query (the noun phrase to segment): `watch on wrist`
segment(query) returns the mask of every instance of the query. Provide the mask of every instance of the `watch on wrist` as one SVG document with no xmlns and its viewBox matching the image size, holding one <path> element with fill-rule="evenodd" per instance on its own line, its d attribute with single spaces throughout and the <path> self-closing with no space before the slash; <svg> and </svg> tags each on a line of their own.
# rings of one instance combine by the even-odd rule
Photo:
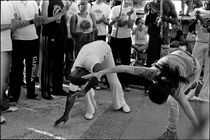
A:
<svg viewBox="0 0 210 140">
<path fill-rule="evenodd" d="M 31 24 L 34 24 L 34 20 L 32 19 L 33 20 L 29 20 L 30 25 Z"/>
</svg>

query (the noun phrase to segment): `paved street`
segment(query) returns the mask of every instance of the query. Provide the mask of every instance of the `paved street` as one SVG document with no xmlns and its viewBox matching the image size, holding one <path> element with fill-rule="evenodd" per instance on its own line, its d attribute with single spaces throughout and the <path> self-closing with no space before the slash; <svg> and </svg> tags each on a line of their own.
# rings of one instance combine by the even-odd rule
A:
<svg viewBox="0 0 210 140">
<path fill-rule="evenodd" d="M 54 100 L 50 101 L 42 99 L 38 89 L 36 89 L 39 96 L 39 100 L 29 100 L 25 98 L 26 90 L 27 89 L 23 88 L 22 97 L 17 105 L 19 108 L 18 112 L 6 113 L 4 115 L 7 121 L 7 124 L 1 126 L 1 138 L 4 139 L 155 139 L 164 132 L 167 124 L 167 109 L 166 104 L 162 105 L 156 105 L 150 101 L 147 96 L 144 95 L 144 91 L 140 89 L 132 88 L 130 92 L 125 92 L 125 99 L 131 109 L 131 113 L 125 113 L 113 110 L 111 103 L 111 93 L 108 89 L 96 91 L 97 109 L 94 119 L 89 121 L 84 119 L 84 108 L 85 106 L 83 97 L 77 100 L 71 112 L 69 121 L 65 124 L 61 124 L 56 127 L 53 126 L 54 122 L 63 114 L 66 100 L 66 97 L 58 96 L 54 96 Z M 180 116 L 178 133 L 179 137 L 183 139 L 188 138 L 189 134 L 191 131 L 192 127 L 191 123 L 183 112 L 183 111 L 180 107 Z M 196 113 L 200 103 L 197 101 L 192 101 L 191 104 Z"/>
</svg>

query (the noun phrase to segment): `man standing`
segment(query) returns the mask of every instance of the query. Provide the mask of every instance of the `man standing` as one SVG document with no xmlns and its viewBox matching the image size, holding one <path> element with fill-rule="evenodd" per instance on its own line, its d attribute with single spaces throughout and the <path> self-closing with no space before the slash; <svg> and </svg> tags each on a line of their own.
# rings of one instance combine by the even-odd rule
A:
<svg viewBox="0 0 210 140">
<path fill-rule="evenodd" d="M 130 63 L 130 55 L 132 42 L 131 37 L 131 30 L 133 27 L 134 21 L 135 23 L 136 15 L 135 11 L 132 7 L 133 5 L 133 1 L 131 0 L 123 0 L 121 5 L 115 6 L 111 9 L 110 16 L 110 26 L 112 26 L 111 37 L 110 41 L 110 45 L 112 49 L 115 61 L 120 60 L 121 62 L 117 61 L 121 64 L 129 65 Z M 130 90 L 128 87 L 127 75 L 125 74 L 120 74 L 119 77 L 122 84 L 123 88 L 125 91 L 129 91 Z"/>
<path fill-rule="evenodd" d="M 108 28 L 107 28 L 109 24 L 109 19 L 108 21 L 109 14 L 111 10 L 110 6 L 109 6 L 102 1 L 104 0 L 96 0 L 96 2 L 94 2 L 92 7 L 91 12 L 94 13 L 94 14 L 96 18 L 96 24 L 98 31 L 97 41 L 98 40 L 102 40 L 106 41 L 106 37 Z"/>
<path fill-rule="evenodd" d="M 43 36 L 45 37 L 45 41 L 41 43 L 44 45 L 43 50 L 43 57 L 41 77 L 41 93 L 43 98 L 50 100 L 52 99 L 52 94 L 55 95 L 61 95 L 65 96 L 69 94 L 63 90 L 63 73 L 64 51 L 64 47 L 67 36 L 67 31 L 65 15 L 69 7 L 68 3 L 65 7 L 62 0 L 42 0 L 41 3 L 41 14 L 48 18 L 46 18 L 46 20 L 45 24 L 47 24 L 43 26 Z"/>
<path fill-rule="evenodd" d="M 22 77 L 23 71 L 23 61 L 25 58 L 26 67 L 26 71 L 27 93 L 27 98 L 31 99 L 35 99 L 37 96 L 37 94 L 35 94 L 35 83 L 32 79 L 31 77 L 32 73 L 32 60 L 34 56 L 37 56 L 39 47 L 38 44 L 38 36 L 36 32 L 36 29 L 35 24 L 33 19 L 39 17 L 38 14 L 38 6 L 36 2 L 36 1 L 21 0 L 19 1 L 15 1 L 11 2 L 11 3 L 13 7 L 16 18 L 20 19 L 23 21 L 30 21 L 25 27 L 15 30 L 12 35 L 13 42 L 12 63 L 11 73 L 10 78 L 9 97 L 10 101 L 14 101 L 17 102 L 20 96 L 21 88 Z"/>
</svg>

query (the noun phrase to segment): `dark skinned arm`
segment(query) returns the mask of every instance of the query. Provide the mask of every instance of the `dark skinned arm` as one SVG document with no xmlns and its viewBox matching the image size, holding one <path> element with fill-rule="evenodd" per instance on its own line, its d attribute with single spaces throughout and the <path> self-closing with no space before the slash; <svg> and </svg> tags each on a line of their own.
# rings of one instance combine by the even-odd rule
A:
<svg viewBox="0 0 210 140">
<path fill-rule="evenodd" d="M 69 114 L 75 102 L 76 98 L 80 97 L 84 97 L 89 90 L 95 85 L 98 83 L 98 79 L 95 77 L 91 77 L 88 79 L 88 83 L 82 91 L 78 92 L 71 92 L 67 97 L 65 109 L 65 111 L 62 117 L 61 117 L 56 121 L 55 122 L 54 126 L 56 126 L 62 122 L 66 123 L 67 122 L 69 118 Z M 101 70 L 101 63 L 100 65 L 99 63 L 95 65 L 93 69 L 93 72 L 97 72 Z"/>
</svg>

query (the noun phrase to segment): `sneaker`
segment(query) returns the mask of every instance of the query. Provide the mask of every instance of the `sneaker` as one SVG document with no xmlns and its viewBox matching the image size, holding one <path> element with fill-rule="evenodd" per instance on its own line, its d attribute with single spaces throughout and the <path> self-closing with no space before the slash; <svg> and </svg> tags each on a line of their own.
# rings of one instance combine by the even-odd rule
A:
<svg viewBox="0 0 210 140">
<path fill-rule="evenodd" d="M 145 96 L 149 96 L 149 90 L 145 90 L 144 93 Z"/>
<path fill-rule="evenodd" d="M 27 94 L 26 98 L 31 99 L 37 99 L 35 98 L 39 95 L 37 94 Z"/>
<path fill-rule="evenodd" d="M 13 106 L 9 107 L 6 111 L 5 109 L 4 112 L 14 112 L 18 110 L 18 108 L 16 107 L 11 107 Z"/>
<path fill-rule="evenodd" d="M 159 138 L 158 136 L 158 140 L 163 140 L 174 139 L 178 139 L 177 133 L 174 133 L 170 131 L 167 129 L 167 131 L 163 133 Z"/>
<path fill-rule="evenodd" d="M 53 90 L 52 95 L 59 96 L 68 96 L 68 93 L 66 91 L 62 90 L 58 91 L 54 91 Z"/>
<path fill-rule="evenodd" d="M 1 116 L 1 120 L 0 124 L 2 124 L 6 123 L 6 121 L 4 117 L 4 116 L 1 115 L 0 118 Z"/>
<path fill-rule="evenodd" d="M 125 86 L 123 89 L 124 91 L 129 92 L 131 89 L 129 87 Z"/>
<path fill-rule="evenodd" d="M 85 119 L 89 120 L 93 119 L 93 116 L 95 115 L 86 113 L 85 115 Z"/>
<path fill-rule="evenodd" d="M 101 90 L 101 87 L 100 86 L 96 86 L 95 89 L 97 90 Z"/>
<path fill-rule="evenodd" d="M 115 110 L 119 110 L 124 112 L 127 113 L 131 112 L 130 111 L 130 108 L 126 103 L 125 105 L 118 109 Z"/>
<path fill-rule="evenodd" d="M 123 112 L 128 113 L 130 112 L 130 108 L 126 103 L 122 108 Z"/>
<path fill-rule="evenodd" d="M 21 82 L 21 86 L 25 88 L 26 87 L 26 83 L 27 82 L 23 81 Z"/>
<path fill-rule="evenodd" d="M 191 91 L 186 95 L 186 98 L 190 101 L 194 100 L 194 93 L 195 92 Z"/>
<path fill-rule="evenodd" d="M 204 99 L 198 96 L 194 96 L 194 100 L 195 100 L 203 102 L 209 102 L 209 100 L 208 99 Z"/>
</svg>

